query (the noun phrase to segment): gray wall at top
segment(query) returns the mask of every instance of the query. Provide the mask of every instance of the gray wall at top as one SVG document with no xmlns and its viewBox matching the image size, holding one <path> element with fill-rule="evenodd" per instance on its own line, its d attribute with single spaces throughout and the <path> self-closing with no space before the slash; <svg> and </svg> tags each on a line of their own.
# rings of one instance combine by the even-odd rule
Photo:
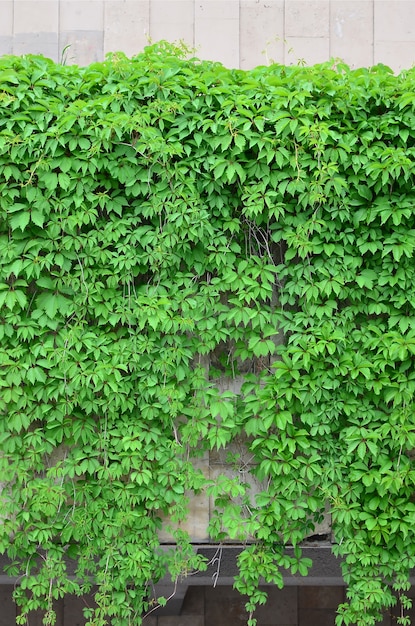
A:
<svg viewBox="0 0 415 626">
<path fill-rule="evenodd" d="M 106 53 L 121 50 L 130 56 L 138 53 L 150 41 L 165 39 L 172 41 L 182 40 L 195 49 L 198 57 L 220 61 L 229 67 L 240 67 L 246 69 L 273 61 L 286 64 L 301 63 L 313 64 L 335 58 L 341 58 L 353 67 L 368 66 L 381 62 L 387 64 L 396 71 L 411 67 L 415 61 L 415 0 L 0 0 L 0 54 L 16 54 L 39 53 L 55 60 L 84 65 L 104 59 Z"/>
</svg>

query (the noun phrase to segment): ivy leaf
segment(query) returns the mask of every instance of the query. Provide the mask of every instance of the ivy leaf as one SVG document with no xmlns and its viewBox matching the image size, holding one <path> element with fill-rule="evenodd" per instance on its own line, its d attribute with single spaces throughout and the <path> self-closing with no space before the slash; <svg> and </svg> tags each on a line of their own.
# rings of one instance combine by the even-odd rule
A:
<svg viewBox="0 0 415 626">
<path fill-rule="evenodd" d="M 63 315 L 64 315 L 69 311 L 70 307 L 70 301 L 64 296 L 60 294 L 54 293 L 43 293 L 37 296 L 36 301 L 36 307 L 39 309 L 44 310 L 46 314 L 50 319 L 54 319 L 58 312 Z"/>
<path fill-rule="evenodd" d="M 30 213 L 30 217 L 32 222 L 36 225 L 42 228 L 45 220 L 44 215 L 41 211 L 34 210 L 32 209 Z"/>
<path fill-rule="evenodd" d="M 31 215 L 29 211 L 22 211 L 17 213 L 10 218 L 10 225 L 13 231 L 19 229 L 22 231 L 24 231 L 29 223 L 30 219 L 30 215 Z"/>
</svg>

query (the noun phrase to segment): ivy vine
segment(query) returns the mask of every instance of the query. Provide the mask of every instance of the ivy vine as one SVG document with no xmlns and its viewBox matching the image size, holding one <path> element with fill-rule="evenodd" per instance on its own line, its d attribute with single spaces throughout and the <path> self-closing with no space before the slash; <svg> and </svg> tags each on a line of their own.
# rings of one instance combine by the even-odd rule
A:
<svg viewBox="0 0 415 626">
<path fill-rule="evenodd" d="M 161 42 L 131 60 L 118 53 L 85 68 L 59 65 L 39 56 L 0 58 L 0 427 L 2 498 L 1 552 L 11 557 L 10 574 L 20 578 L 14 596 L 21 608 L 17 623 L 24 624 L 29 611 L 43 608 L 45 625 L 55 624 L 53 601 L 69 593 L 81 595 L 95 588 L 96 607 L 84 611 L 89 626 L 136 626 L 160 599 L 152 597 L 152 584 L 167 574 L 174 579 L 207 566 L 180 525 L 192 493 L 206 492 L 217 504 L 208 529 L 213 542 L 236 540 L 247 544 L 239 558 L 236 588 L 247 597 L 248 625 L 255 625 L 254 608 L 266 599 L 259 582 L 283 585 L 283 569 L 306 576 L 310 563 L 300 549 L 329 506 L 335 540 L 333 551 L 341 557 L 348 602 L 339 607 L 336 624 L 370 626 L 381 619 L 382 611 L 400 602 L 399 625 L 407 624 L 409 573 L 415 565 L 414 447 L 415 335 L 415 76 L 412 70 L 396 76 L 385 66 L 352 71 L 341 63 L 311 67 L 261 67 L 245 72 L 188 57 L 187 51 Z M 243 441 L 252 461 L 247 469 L 263 486 L 252 494 L 249 481 L 224 475 L 210 482 L 193 461 L 209 450 L 225 448 L 237 439 Z M 169 518 L 176 547 L 168 552 L 160 546 L 159 530 Z M 223 379 L 240 382 L 240 392 L 234 386 L 223 392 Z M 242 456 L 229 457 L 230 468 L 241 469 Z M 68 558 L 75 562 L 75 574 L 68 574 Z"/>
</svg>

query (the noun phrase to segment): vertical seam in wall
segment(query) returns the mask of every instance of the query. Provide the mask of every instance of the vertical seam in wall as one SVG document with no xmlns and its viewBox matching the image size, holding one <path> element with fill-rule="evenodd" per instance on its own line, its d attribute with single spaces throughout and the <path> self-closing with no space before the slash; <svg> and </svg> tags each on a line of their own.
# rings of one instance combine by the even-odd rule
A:
<svg viewBox="0 0 415 626">
<path fill-rule="evenodd" d="M 332 56 L 332 30 L 331 26 L 332 8 L 332 4 L 330 0 L 328 0 L 328 32 L 329 48 L 328 53 L 329 51 L 329 60 L 331 60 Z"/>
<path fill-rule="evenodd" d="M 238 19 L 238 43 L 239 55 L 238 53 L 239 61 L 239 69 L 241 68 L 242 56 L 243 51 L 242 50 L 242 39 L 243 41 L 242 32 L 242 14 L 243 10 L 242 5 L 242 0 L 239 0 Z"/>
<path fill-rule="evenodd" d="M 105 8 L 106 4 L 105 0 L 102 3 L 102 28 L 101 35 L 102 33 L 101 42 L 101 50 L 100 59 L 98 59 L 102 62 L 105 58 L 104 54 L 105 46 L 105 36 L 106 30 L 105 26 L 106 24 L 105 20 L 106 16 L 105 14 L 106 12 Z"/>
<path fill-rule="evenodd" d="M 285 30 L 286 10 L 285 11 L 286 5 L 286 0 L 283 1 L 282 10 L 282 14 L 283 12 L 282 19 L 282 46 L 283 44 L 282 55 L 283 55 L 282 62 L 285 66 L 286 62 L 286 45 Z"/>
<path fill-rule="evenodd" d="M 57 26 L 57 31 L 58 49 L 57 54 L 58 52 L 58 61 L 59 63 L 62 59 L 61 46 L 61 0 L 58 0 L 58 5 Z"/>
<path fill-rule="evenodd" d="M 148 0 L 147 5 L 148 8 L 147 13 L 147 28 L 146 32 L 147 44 L 148 46 L 150 44 L 151 34 L 151 7 L 150 9 L 151 4 L 151 0 Z"/>
<path fill-rule="evenodd" d="M 239 0 L 238 5 L 238 67 L 240 70 L 241 66 L 241 0 Z"/>
<path fill-rule="evenodd" d="M 12 34 L 11 49 L 12 54 L 14 54 L 15 33 L 15 8 L 16 4 L 14 1 L 12 4 L 12 19 L 11 30 Z"/>
<path fill-rule="evenodd" d="M 372 66 L 374 65 L 375 61 L 375 0 L 372 0 L 372 62 Z"/>
<path fill-rule="evenodd" d="M 192 9 L 193 13 L 192 18 L 192 22 L 193 26 L 192 31 L 192 47 L 194 51 L 195 49 L 195 23 L 196 13 L 195 4 L 196 0 L 193 0 Z"/>
<path fill-rule="evenodd" d="M 148 39 L 150 44 L 151 42 L 151 36 L 152 38 L 151 29 L 151 22 L 152 10 L 151 12 L 152 1 L 150 0 L 148 0 Z"/>
<path fill-rule="evenodd" d="M 102 19 L 101 36 L 102 34 L 101 41 L 101 50 L 99 55 L 98 56 L 98 61 L 100 62 L 104 61 L 104 56 L 106 28 L 106 0 L 102 1 Z M 120 16 L 119 20 L 122 20 L 121 16 Z"/>
</svg>

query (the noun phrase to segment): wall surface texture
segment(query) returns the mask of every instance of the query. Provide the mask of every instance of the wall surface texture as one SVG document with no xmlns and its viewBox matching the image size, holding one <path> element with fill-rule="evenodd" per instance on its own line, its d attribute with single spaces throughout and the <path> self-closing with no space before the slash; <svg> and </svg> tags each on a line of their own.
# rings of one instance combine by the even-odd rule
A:
<svg viewBox="0 0 415 626">
<path fill-rule="evenodd" d="M 415 0 L 0 0 L 0 54 L 13 54 L 40 53 L 55 60 L 83 65 L 102 60 L 108 52 L 122 50 L 130 56 L 138 53 L 150 41 L 165 39 L 172 41 L 182 40 L 194 48 L 199 57 L 223 62 L 228 67 L 250 68 L 273 61 L 286 64 L 304 63 L 312 64 L 339 57 L 354 67 L 385 63 L 397 71 L 411 67 L 415 61 Z"/>
<path fill-rule="evenodd" d="M 345 600 L 345 588 L 340 586 L 288 587 L 281 590 L 274 587 L 267 589 L 269 595 L 267 604 L 259 608 L 256 614 L 259 626 L 334 626 L 336 611 L 339 604 Z M 231 587 L 189 587 L 179 615 L 152 615 L 144 619 L 142 626 L 246 626 L 247 615 L 244 606 L 245 600 Z M 56 626 L 84 626 L 85 622 L 82 612 L 83 606 L 93 606 L 92 599 L 88 597 L 81 599 L 71 597 L 56 603 L 57 617 Z M 0 598 L 2 610 L 0 614 L 0 626 L 15 626 L 16 610 L 11 598 L 11 588 L 0 588 Z M 395 608 L 391 615 L 386 611 L 383 621 L 377 626 L 393 626 L 396 622 L 397 612 Z M 28 626 L 42 626 L 42 612 L 31 613 Z M 415 611 L 411 610 L 410 615 L 413 620 Z"/>
</svg>

